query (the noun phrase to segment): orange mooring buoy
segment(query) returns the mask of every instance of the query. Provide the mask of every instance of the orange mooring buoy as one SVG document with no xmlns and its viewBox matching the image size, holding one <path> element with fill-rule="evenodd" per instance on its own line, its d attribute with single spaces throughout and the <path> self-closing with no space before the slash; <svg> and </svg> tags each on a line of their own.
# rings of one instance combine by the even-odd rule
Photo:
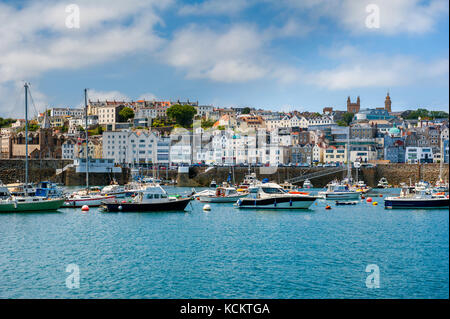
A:
<svg viewBox="0 0 450 319">
<path fill-rule="evenodd" d="M 85 212 L 89 211 L 89 206 L 85 205 L 83 205 L 81 209 L 81 210 Z"/>
<path fill-rule="evenodd" d="M 328 209 L 328 210 L 332 208 L 330 207 L 332 206 L 328 205 L 324 208 L 327 209 Z"/>
<path fill-rule="evenodd" d="M 366 201 L 368 203 L 372 202 L 372 198 L 370 197 L 368 197 Z"/>
</svg>

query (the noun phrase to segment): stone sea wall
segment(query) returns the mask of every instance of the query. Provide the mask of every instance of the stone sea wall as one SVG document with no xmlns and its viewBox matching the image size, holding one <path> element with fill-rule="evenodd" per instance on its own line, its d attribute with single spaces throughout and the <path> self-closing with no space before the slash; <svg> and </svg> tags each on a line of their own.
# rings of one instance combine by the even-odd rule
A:
<svg viewBox="0 0 450 319">
<path fill-rule="evenodd" d="M 365 168 L 358 171 L 352 169 L 352 176 L 364 180 L 370 186 L 375 187 L 381 177 L 386 177 L 391 185 L 398 185 L 402 182 L 409 183 L 410 179 L 412 183 L 422 180 L 434 182 L 439 178 L 439 164 L 379 164 L 374 168 Z M 85 173 L 76 173 L 73 167 L 56 176 L 56 169 L 61 169 L 73 162 L 69 160 L 29 160 L 29 182 L 37 182 L 45 180 L 49 180 L 71 186 L 85 185 Z M 150 170 L 142 173 L 150 176 L 154 174 L 161 179 L 177 180 L 179 186 L 195 187 L 208 186 L 212 180 L 221 183 L 228 180 L 230 169 L 226 167 L 214 168 L 205 173 L 205 168 L 195 167 L 190 169 L 188 174 L 178 174 L 173 170 L 167 172 L 162 170 L 158 172 Z M 256 168 L 257 179 L 267 178 L 271 181 L 281 183 L 290 178 L 325 170 L 327 168 L 314 168 L 283 167 L 279 168 Z M 25 178 L 25 160 L 0 159 L 0 180 L 4 183 L 14 183 L 18 181 L 23 182 Z M 110 174 L 90 173 L 90 185 L 108 185 L 113 177 L 120 183 L 124 184 L 130 180 L 130 169 L 124 169 L 122 174 Z M 331 179 L 341 179 L 346 176 L 346 171 L 311 179 L 311 181 L 315 187 L 324 187 Z M 232 182 L 241 183 L 248 171 L 247 167 L 236 167 L 232 175 Z M 448 164 L 444 164 L 443 169 L 443 178 L 448 180 L 449 172 Z"/>
<path fill-rule="evenodd" d="M 364 168 L 359 170 L 353 169 L 352 172 L 353 179 L 358 175 L 358 180 L 364 180 L 369 186 L 374 187 L 382 177 L 386 177 L 389 183 L 396 186 L 403 182 L 409 183 L 410 179 L 412 183 L 416 182 L 422 179 L 426 181 L 435 182 L 439 176 L 439 164 L 380 164 L 373 168 Z M 211 169 L 206 173 L 204 168 L 191 168 L 189 174 L 179 174 L 177 181 L 179 186 L 186 186 L 193 187 L 208 186 L 212 180 L 221 183 L 228 180 L 230 169 L 225 167 Z M 325 170 L 327 168 L 309 168 L 287 167 L 281 167 L 270 169 L 265 168 L 257 168 L 256 172 L 258 179 L 268 178 L 271 181 L 281 183 L 290 178 Z M 346 171 L 336 173 L 312 179 L 310 180 L 315 187 L 323 187 L 330 181 L 334 179 L 341 179 L 346 176 Z M 234 179 L 236 183 L 240 183 L 248 172 L 248 168 L 239 167 L 234 169 Z M 443 178 L 448 180 L 449 173 L 448 164 L 443 165 Z"/>
</svg>

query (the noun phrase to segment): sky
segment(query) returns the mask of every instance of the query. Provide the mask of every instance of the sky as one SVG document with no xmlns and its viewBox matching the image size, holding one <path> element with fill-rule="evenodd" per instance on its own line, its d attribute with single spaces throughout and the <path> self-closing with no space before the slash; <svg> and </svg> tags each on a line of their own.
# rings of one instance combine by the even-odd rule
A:
<svg viewBox="0 0 450 319">
<path fill-rule="evenodd" d="M 50 107 L 79 107 L 83 105 L 83 90 L 88 87 L 90 99 L 126 100 L 149 99 L 198 101 L 202 105 L 212 105 L 220 107 L 246 106 L 279 111 L 322 111 L 323 107 L 345 110 L 348 95 L 354 101 L 360 95 L 362 108 L 383 107 L 387 91 L 391 96 L 393 112 L 422 107 L 434 110 L 447 110 L 449 106 L 449 5 L 447 0 L 207 0 L 200 1 L 162 0 L 73 0 L 71 7 L 67 1 L 2 1 L 0 7 L 0 117 L 21 117 L 24 113 L 23 83 L 30 82 L 32 99 L 29 111 L 34 114 Z"/>
</svg>

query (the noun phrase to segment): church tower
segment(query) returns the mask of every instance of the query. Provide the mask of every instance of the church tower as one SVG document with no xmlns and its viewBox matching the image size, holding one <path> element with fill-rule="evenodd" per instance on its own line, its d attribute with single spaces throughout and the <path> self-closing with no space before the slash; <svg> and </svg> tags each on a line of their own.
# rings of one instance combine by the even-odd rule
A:
<svg viewBox="0 0 450 319">
<path fill-rule="evenodd" d="M 347 100 L 347 112 L 356 114 L 357 113 L 360 111 L 360 98 L 358 95 L 356 103 L 352 103 L 350 97 L 350 95 Z"/>
<path fill-rule="evenodd" d="M 385 101 L 385 111 L 386 109 L 389 113 L 392 112 L 391 107 L 391 100 L 389 94 L 389 93 L 388 91 Z"/>
</svg>

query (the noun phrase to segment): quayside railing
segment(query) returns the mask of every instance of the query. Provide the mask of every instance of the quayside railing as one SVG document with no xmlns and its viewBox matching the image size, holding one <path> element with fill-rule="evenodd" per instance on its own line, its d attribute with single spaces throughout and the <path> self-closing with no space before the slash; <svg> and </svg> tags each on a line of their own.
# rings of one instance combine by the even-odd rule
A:
<svg viewBox="0 0 450 319">
<path fill-rule="evenodd" d="M 288 179 L 287 182 L 292 183 L 292 184 L 301 182 L 307 179 L 309 179 L 309 180 L 325 176 L 334 174 L 345 171 L 348 169 L 345 167 L 339 167 L 337 168 L 324 168 L 319 171 L 307 174 L 306 174 Z"/>
</svg>

